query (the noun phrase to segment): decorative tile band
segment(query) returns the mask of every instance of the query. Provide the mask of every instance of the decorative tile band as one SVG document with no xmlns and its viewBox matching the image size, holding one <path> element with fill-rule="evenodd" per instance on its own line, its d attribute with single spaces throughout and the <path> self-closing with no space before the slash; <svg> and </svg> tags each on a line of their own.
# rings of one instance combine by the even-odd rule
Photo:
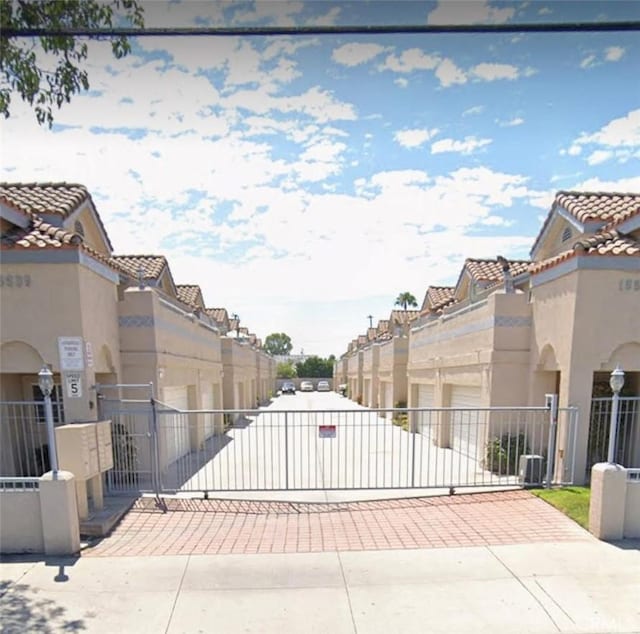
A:
<svg viewBox="0 0 640 634">
<path fill-rule="evenodd" d="M 127 316 L 119 316 L 118 321 L 120 327 L 154 327 L 154 320 L 152 315 L 129 315 Z"/>
</svg>

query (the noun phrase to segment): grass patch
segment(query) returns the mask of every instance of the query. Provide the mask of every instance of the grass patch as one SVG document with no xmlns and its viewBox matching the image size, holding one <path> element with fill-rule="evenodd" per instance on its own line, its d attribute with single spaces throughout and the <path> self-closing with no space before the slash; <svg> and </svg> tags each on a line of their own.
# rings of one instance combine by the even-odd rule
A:
<svg viewBox="0 0 640 634">
<path fill-rule="evenodd" d="M 589 506 L 590 500 L 590 489 L 587 487 L 574 486 L 554 489 L 537 489 L 531 490 L 531 493 L 544 500 L 559 510 L 586 529 L 588 529 Z"/>
</svg>

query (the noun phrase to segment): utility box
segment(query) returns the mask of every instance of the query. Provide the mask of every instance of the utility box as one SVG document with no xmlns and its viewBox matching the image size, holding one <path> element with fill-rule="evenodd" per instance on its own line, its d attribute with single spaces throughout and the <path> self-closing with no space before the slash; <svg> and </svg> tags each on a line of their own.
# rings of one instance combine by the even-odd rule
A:
<svg viewBox="0 0 640 634">
<path fill-rule="evenodd" d="M 534 486 L 543 484 L 544 468 L 544 460 L 543 456 L 526 454 L 520 456 L 519 463 L 519 484 Z"/>
<path fill-rule="evenodd" d="M 98 422 L 69 424 L 57 427 L 55 429 L 59 469 L 74 473 L 75 479 L 78 512 L 81 519 L 86 519 L 89 515 L 90 506 L 89 499 L 91 499 L 94 510 L 101 510 L 103 506 L 102 474 L 113 467 L 113 450 L 110 421 L 100 421 Z"/>
</svg>

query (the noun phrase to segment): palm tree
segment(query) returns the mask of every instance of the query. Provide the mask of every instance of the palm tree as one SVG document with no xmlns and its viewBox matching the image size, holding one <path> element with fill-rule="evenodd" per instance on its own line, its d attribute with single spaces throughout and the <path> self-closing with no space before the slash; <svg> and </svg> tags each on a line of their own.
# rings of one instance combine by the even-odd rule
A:
<svg viewBox="0 0 640 634">
<path fill-rule="evenodd" d="M 406 311 L 408 306 L 416 308 L 418 306 L 416 298 L 409 292 L 403 292 L 398 295 L 395 301 L 395 306 L 401 306 Z"/>
</svg>

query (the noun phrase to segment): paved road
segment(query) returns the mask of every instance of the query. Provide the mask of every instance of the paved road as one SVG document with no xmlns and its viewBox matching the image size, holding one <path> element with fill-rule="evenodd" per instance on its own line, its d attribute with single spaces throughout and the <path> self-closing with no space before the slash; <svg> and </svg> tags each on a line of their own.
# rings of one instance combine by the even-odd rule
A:
<svg viewBox="0 0 640 634">
<path fill-rule="evenodd" d="M 381 416 L 333 393 L 298 393 L 294 396 L 288 395 L 279 397 L 259 414 L 240 422 L 223 437 L 213 437 L 199 453 L 184 460 L 177 471 L 164 480 L 166 486 L 177 491 L 244 491 L 276 491 L 307 491 L 307 495 L 295 494 L 295 499 L 354 499 L 344 491 L 356 489 L 363 491 L 374 489 L 379 498 L 381 489 L 395 490 L 406 489 L 405 494 L 416 495 L 416 489 L 481 486 L 493 487 L 517 484 L 515 477 L 498 476 L 482 469 L 477 462 L 455 451 L 436 447 L 428 434 L 410 434 Z M 344 492 L 329 496 L 327 490 Z"/>
</svg>

